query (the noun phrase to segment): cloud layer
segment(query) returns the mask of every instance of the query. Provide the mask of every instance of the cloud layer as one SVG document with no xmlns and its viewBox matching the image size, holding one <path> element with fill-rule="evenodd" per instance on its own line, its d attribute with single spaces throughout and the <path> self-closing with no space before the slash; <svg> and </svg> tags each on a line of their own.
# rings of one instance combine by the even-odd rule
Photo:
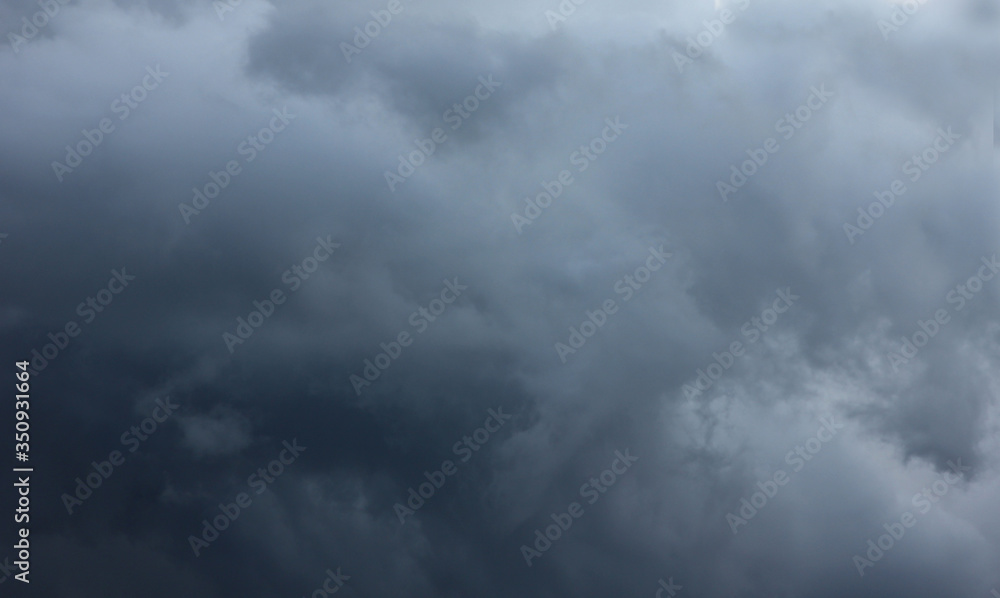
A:
<svg viewBox="0 0 1000 598">
<path fill-rule="evenodd" d="M 0 8 L 8 44 L 0 49 L 0 115 L 6 140 L 0 153 L 0 264 L 5 275 L 0 312 L 3 363 L 31 360 L 34 454 L 33 581 L 38 596 L 311 596 L 339 566 L 346 596 L 662 596 L 741 597 L 987 596 L 999 585 L 998 371 L 1000 331 L 997 5 L 991 1 L 647 2 L 391 2 L 345 6 L 314 2 L 52 2 Z M 242 493 L 251 500 L 205 549 L 193 543 Z M 118 450 L 124 462 L 87 495 L 87 478 Z M 289 463 L 285 442 L 307 447 Z M 179 407 L 163 418 L 166 396 Z"/>
</svg>

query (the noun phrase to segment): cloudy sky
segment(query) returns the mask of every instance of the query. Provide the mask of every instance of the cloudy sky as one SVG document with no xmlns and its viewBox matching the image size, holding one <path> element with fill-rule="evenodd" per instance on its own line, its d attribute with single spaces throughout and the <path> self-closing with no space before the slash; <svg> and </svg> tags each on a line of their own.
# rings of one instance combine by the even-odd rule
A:
<svg viewBox="0 0 1000 598">
<path fill-rule="evenodd" d="M 4 408 L 9 467 L 30 467 L 30 521 L 15 522 L 15 472 L 4 473 L 0 595 L 53 597 L 604 597 L 779 598 L 1000 597 L 1000 151 L 997 131 L 1000 6 L 995 0 L 871 0 L 371 1 L 3 0 L 0 4 L 0 365 L 11 378 L 28 369 L 30 406 Z M 13 543 L 30 527 L 30 582 L 23 584 Z M 30 413 L 30 448 L 11 440 L 17 408 Z"/>
</svg>

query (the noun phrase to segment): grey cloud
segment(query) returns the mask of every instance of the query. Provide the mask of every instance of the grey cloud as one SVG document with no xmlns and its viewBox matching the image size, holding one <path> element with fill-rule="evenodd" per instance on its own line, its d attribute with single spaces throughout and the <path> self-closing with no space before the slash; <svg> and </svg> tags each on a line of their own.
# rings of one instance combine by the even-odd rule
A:
<svg viewBox="0 0 1000 598">
<path fill-rule="evenodd" d="M 996 251 L 996 153 L 987 156 L 997 68 L 989 2 L 928 2 L 886 41 L 877 24 L 893 7 L 858 2 L 753 3 L 680 73 L 674 59 L 717 13 L 710 3 L 586 3 L 553 32 L 543 13 L 559 5 L 410 4 L 349 64 L 339 46 L 386 4 L 339 6 L 310 2 L 241 4 L 221 22 L 209 7 L 178 3 L 81 5 L 18 55 L 0 51 L 5 87 L 0 106 L 8 141 L 0 151 L 0 267 L 4 271 L 0 353 L 8 364 L 42 350 L 72 321 L 82 329 L 32 381 L 37 463 L 38 595 L 126 596 L 154 585 L 153 595 L 305 595 L 341 566 L 346 596 L 656 595 L 658 580 L 672 577 L 689 596 L 985 596 L 997 585 L 996 450 L 997 281 L 987 281 L 961 311 L 946 297 Z M 68 517 L 60 499 L 166 394 L 185 406 Z M 581 487 L 625 448 L 641 458 L 529 568 L 519 549 L 581 495 Z M 187 541 L 294 437 L 308 448 L 197 558 Z M 862 578 L 851 561 L 958 459 L 973 468 Z M 117 128 L 60 184 L 50 165 L 107 115 Z M 127 119 L 117 121 L 109 105 L 157 63 L 172 74 Z M 780 468 L 792 479 L 735 535 L 725 518 Z M 384 177 L 437 126 L 449 136 L 393 193 Z M 458 469 L 402 526 L 394 510 L 447 459 Z M 908 363 L 894 369 L 889 356 L 940 308 L 952 317 Z M 455 130 L 442 117 L 490 74 L 504 85 Z M 455 448 L 497 406 L 514 417 L 464 463 Z M 823 415 L 846 425 L 798 472 L 786 456 L 813 435 Z M 77 311 L 123 266 L 137 278 L 89 322 Z M 903 168 L 947 126 L 962 137 L 916 180 Z M 404 331 L 413 338 L 359 396 L 349 381 Z M 908 188 L 851 243 L 844 231 L 897 178 Z M 241 169 L 188 225 L 178 211 L 231 162 Z M 231 354 L 223 340 L 276 289 L 286 297 Z M 519 234 L 512 221 L 565 169 L 574 179 Z M 557 349 L 609 298 L 618 308 L 562 363 Z M 251 160 L 238 149 L 285 107 L 296 118 Z M 779 145 L 725 202 L 718 190 L 770 137 Z M 622 288 L 661 244 L 672 256 L 626 300 Z M 454 277 L 469 288 L 434 319 L 419 315 Z M 822 84 L 835 94 L 796 127 L 779 127 Z M 296 272 L 327 235 L 341 246 L 307 276 Z M 802 298 L 768 324 L 776 290 L 787 288 Z M 615 140 L 591 146 L 615 117 L 627 126 Z"/>
</svg>

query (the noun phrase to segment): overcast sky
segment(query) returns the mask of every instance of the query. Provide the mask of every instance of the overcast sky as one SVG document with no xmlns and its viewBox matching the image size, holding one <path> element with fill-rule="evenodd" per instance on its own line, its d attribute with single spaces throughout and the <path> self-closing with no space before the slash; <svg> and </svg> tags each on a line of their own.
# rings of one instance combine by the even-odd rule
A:
<svg viewBox="0 0 1000 598">
<path fill-rule="evenodd" d="M 641 0 L 280 2 L 153 0 L 0 1 L 0 368 L 28 359 L 31 372 L 31 584 L 16 580 L 13 473 L 4 474 L 0 594 L 51 597 L 527 597 L 856 598 L 1000 596 L 1000 139 L 997 129 L 1000 7 L 996 0 Z"/>
</svg>

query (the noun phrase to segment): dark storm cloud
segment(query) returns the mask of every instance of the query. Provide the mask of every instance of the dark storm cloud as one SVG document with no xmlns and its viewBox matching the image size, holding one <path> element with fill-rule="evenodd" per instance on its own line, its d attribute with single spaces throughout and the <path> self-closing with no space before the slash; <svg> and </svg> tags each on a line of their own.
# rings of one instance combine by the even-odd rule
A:
<svg viewBox="0 0 1000 598">
<path fill-rule="evenodd" d="M 688 596 L 986 596 L 997 584 L 996 449 L 997 284 L 981 266 L 998 252 L 995 153 L 989 142 L 997 68 L 991 3 L 927 1 L 886 39 L 878 28 L 895 6 L 865 2 L 752 2 L 681 70 L 676 57 L 721 14 L 710 3 L 582 5 L 553 31 L 544 14 L 559 4 L 407 4 L 348 62 L 343 49 L 386 3 L 344 7 L 306 2 L 244 3 L 219 16 L 218 7 L 169 2 L 71 4 L 36 40 L 0 54 L 5 142 L 0 159 L 0 263 L 6 276 L 0 320 L 6 364 L 40 351 L 72 321 L 81 329 L 35 377 L 38 480 L 36 587 L 41 595 L 310 595 L 331 569 L 350 576 L 338 593 L 348 596 L 654 595 L 668 577 Z M 852 562 L 958 461 L 972 468 L 862 577 Z M 251 492 L 253 503 L 196 558 L 188 541 L 241 492 Z M 63 498 L 116 449 L 125 461 L 69 515 Z M 247 481 L 295 438 L 308 449 L 259 495 Z M 52 167 L 104 119 L 116 128 L 62 180 Z M 522 552 L 575 501 L 584 513 L 528 567 Z M 397 508 L 447 460 L 458 469 L 401 525 Z M 728 520 L 780 469 L 790 479 L 734 533 Z M 393 192 L 385 182 L 437 127 L 448 136 Z M 639 458 L 591 503 L 581 487 L 611 468 L 618 450 Z M 166 396 L 180 407 L 132 451 L 128 436 Z M 123 118 L 113 107 L 157 66 L 170 74 Z M 488 76 L 503 83 L 455 126 L 445 116 Z M 403 332 L 412 340 L 358 393 L 353 383 Z M 516 220 L 565 170 L 573 179 L 519 231 Z M 907 345 L 942 308 L 950 318 L 911 356 Z M 513 416 L 481 444 L 474 439 L 492 408 Z M 467 287 L 438 316 L 428 317 L 447 280 Z M 609 299 L 616 304 L 581 346 L 572 339 Z M 235 346 L 225 341 L 257 309 L 270 314 Z M 120 293 L 98 295 L 122 267 L 136 277 Z M 824 417 L 841 424 L 831 441 L 811 446 Z M 958 136 L 945 152 L 924 153 L 949 126 Z M 907 188 L 887 206 L 870 208 L 898 180 Z M 745 181 L 723 200 L 718 187 L 742 170 Z M 786 312 L 773 312 L 778 291 L 797 295 Z M 113 297 L 91 320 L 79 304 Z M 339 244 L 326 259 L 311 258 L 322 241 Z M 294 116 L 278 131 L 275 110 Z M 23 11 L 3 5 L 4 24 Z M 653 271 L 655 251 L 672 254 Z M 463 462 L 462 442 L 478 448 Z M 264 309 L 276 289 L 285 300 Z"/>
</svg>

